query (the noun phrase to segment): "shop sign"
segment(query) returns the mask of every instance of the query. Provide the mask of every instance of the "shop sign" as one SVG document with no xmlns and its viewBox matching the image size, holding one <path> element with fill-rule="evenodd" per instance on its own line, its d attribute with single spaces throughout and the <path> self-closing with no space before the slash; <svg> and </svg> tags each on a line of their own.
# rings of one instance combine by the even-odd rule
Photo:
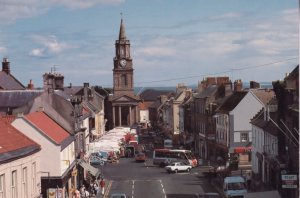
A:
<svg viewBox="0 0 300 198">
<path fill-rule="evenodd" d="M 72 173 L 71 173 L 73 177 L 76 177 L 77 175 L 77 169 L 75 170 L 73 170 Z"/>
<path fill-rule="evenodd" d="M 60 188 L 49 188 L 48 191 L 48 196 L 46 197 L 51 198 L 63 198 L 63 190 Z"/>
<path fill-rule="evenodd" d="M 179 135 L 180 132 L 178 131 L 174 131 L 174 135 Z"/>
<path fill-rule="evenodd" d="M 207 139 L 210 140 L 215 140 L 215 134 L 207 134 Z"/>
<path fill-rule="evenodd" d="M 297 175 L 292 175 L 288 174 L 290 175 L 286 174 L 285 175 L 283 174 L 281 175 L 282 183 L 282 188 L 297 188 Z"/>
</svg>

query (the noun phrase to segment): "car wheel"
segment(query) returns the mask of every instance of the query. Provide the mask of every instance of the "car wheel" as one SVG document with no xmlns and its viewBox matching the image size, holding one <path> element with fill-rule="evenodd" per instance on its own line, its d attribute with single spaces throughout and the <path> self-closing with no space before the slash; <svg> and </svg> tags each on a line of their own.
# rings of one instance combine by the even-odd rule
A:
<svg viewBox="0 0 300 198">
<path fill-rule="evenodd" d="M 187 172 L 190 172 L 191 169 L 189 168 L 188 167 Z"/>
<path fill-rule="evenodd" d="M 178 170 L 176 168 L 174 172 L 177 173 L 178 173 Z"/>
</svg>

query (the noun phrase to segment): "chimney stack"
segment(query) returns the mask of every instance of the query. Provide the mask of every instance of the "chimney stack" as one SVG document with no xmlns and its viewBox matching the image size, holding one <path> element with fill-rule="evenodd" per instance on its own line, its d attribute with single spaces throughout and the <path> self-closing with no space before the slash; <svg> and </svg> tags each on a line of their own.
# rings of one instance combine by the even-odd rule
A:
<svg viewBox="0 0 300 198">
<path fill-rule="evenodd" d="M 2 71 L 8 74 L 10 74 L 10 61 L 9 63 L 8 58 L 3 58 L 2 67 Z"/>
<path fill-rule="evenodd" d="M 34 89 L 34 84 L 32 83 L 32 79 L 30 79 L 30 81 L 28 85 L 27 89 L 32 90 Z"/>
<path fill-rule="evenodd" d="M 239 80 L 235 80 L 234 85 L 234 91 L 242 91 L 243 87 L 243 84 L 241 79 L 237 79 Z"/>
<path fill-rule="evenodd" d="M 83 83 L 84 87 L 83 85 L 84 97 L 84 101 L 87 101 L 88 99 L 88 93 L 89 83 L 85 83 L 87 82 Z"/>
<path fill-rule="evenodd" d="M 250 81 L 250 89 L 256 89 L 260 88 L 260 83 L 254 81 Z"/>
</svg>

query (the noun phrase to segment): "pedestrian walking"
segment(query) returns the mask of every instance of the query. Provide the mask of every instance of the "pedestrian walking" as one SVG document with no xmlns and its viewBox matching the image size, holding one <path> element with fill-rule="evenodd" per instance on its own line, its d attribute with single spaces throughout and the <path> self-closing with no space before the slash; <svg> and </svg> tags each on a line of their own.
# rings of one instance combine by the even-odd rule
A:
<svg viewBox="0 0 300 198">
<path fill-rule="evenodd" d="M 90 197 L 90 193 L 88 191 L 83 184 L 82 187 L 80 189 L 80 197 L 82 198 L 86 198 Z"/>
<path fill-rule="evenodd" d="M 101 190 L 101 194 L 104 195 L 105 189 L 105 182 L 102 178 L 101 180 L 100 183 Z"/>
<path fill-rule="evenodd" d="M 85 197 L 85 187 L 83 184 L 80 189 L 80 197 L 83 198 Z"/>
<path fill-rule="evenodd" d="M 80 191 L 79 190 L 75 190 L 75 192 L 73 194 L 72 198 L 81 198 Z"/>
<path fill-rule="evenodd" d="M 98 186 L 96 182 L 97 181 L 94 181 L 93 186 L 93 194 L 96 195 L 97 195 L 98 190 Z"/>
</svg>

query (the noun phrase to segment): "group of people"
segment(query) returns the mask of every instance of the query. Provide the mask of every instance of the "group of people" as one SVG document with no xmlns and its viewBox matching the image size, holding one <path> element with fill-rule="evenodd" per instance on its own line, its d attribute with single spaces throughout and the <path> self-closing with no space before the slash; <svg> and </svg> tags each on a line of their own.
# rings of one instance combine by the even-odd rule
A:
<svg viewBox="0 0 300 198">
<path fill-rule="evenodd" d="M 97 195 L 98 191 L 101 190 L 101 194 L 104 195 L 105 189 L 105 183 L 104 179 L 101 179 L 99 183 L 100 187 L 100 190 L 96 181 L 90 183 L 88 190 L 83 184 L 80 189 L 81 190 L 76 190 L 74 193 L 73 198 L 89 198 Z"/>
</svg>

